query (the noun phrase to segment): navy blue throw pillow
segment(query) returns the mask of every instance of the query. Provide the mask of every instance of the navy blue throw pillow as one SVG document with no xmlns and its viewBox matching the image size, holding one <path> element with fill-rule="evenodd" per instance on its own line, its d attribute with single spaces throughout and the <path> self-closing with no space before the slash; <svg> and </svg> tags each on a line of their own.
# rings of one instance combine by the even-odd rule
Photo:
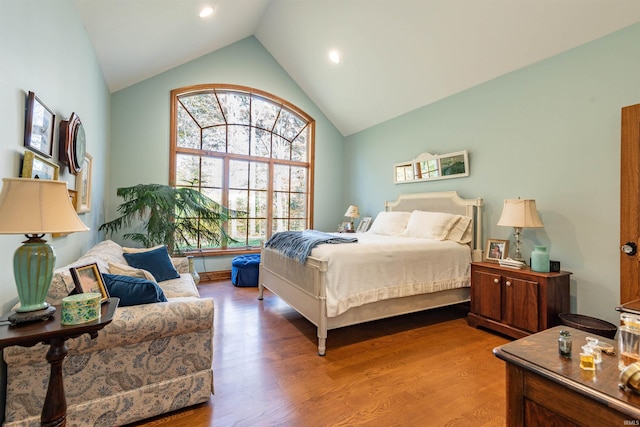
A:
<svg viewBox="0 0 640 427">
<path fill-rule="evenodd" d="M 164 246 L 149 251 L 132 253 L 124 253 L 123 255 L 128 264 L 133 267 L 146 270 L 150 272 L 158 282 L 173 279 L 180 277 L 172 263 L 168 253 L 167 248 Z"/>
<path fill-rule="evenodd" d="M 119 306 L 129 306 L 168 301 L 162 289 L 155 282 L 145 279 L 121 275 L 103 274 L 105 284 L 110 296 L 120 298 Z"/>
</svg>

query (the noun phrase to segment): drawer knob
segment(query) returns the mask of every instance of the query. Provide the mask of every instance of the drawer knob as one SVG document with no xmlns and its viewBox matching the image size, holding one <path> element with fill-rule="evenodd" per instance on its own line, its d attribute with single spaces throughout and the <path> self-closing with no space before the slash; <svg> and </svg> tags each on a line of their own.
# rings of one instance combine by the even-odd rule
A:
<svg viewBox="0 0 640 427">
<path fill-rule="evenodd" d="M 499 279 L 498 278 L 494 278 L 493 282 L 494 280 L 494 283 L 498 284 L 496 283 L 499 283 Z"/>
<path fill-rule="evenodd" d="M 506 281 L 506 286 L 511 286 L 511 282 L 510 281 Z"/>
</svg>

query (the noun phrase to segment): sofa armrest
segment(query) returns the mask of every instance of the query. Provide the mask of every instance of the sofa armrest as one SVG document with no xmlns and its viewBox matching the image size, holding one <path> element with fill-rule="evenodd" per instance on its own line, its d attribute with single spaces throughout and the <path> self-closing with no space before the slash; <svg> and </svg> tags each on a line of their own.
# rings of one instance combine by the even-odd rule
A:
<svg viewBox="0 0 640 427">
<path fill-rule="evenodd" d="M 88 334 L 67 341 L 69 355 L 98 351 L 107 348 L 120 347 L 137 343 L 161 339 L 176 335 L 205 330 L 210 330 L 213 337 L 213 325 L 214 307 L 212 298 L 185 297 L 166 302 L 123 307 L 118 307 L 114 315 L 113 321 L 100 331 L 97 338 L 92 340 Z M 4 358 L 7 364 L 18 365 L 43 362 L 49 346 L 39 344 L 28 348 L 16 346 L 4 348 Z"/>
<path fill-rule="evenodd" d="M 186 257 L 172 257 L 171 260 L 178 273 L 183 274 L 191 273 L 189 259 Z"/>
</svg>

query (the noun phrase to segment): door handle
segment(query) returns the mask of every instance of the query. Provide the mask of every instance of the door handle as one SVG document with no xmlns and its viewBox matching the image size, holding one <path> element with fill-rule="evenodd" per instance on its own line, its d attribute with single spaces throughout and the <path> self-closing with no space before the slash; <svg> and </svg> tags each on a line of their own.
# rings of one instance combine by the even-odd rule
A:
<svg viewBox="0 0 640 427">
<path fill-rule="evenodd" d="M 621 251 L 630 256 L 635 255 L 637 251 L 637 247 L 636 243 L 632 242 L 627 242 L 621 247 Z"/>
</svg>

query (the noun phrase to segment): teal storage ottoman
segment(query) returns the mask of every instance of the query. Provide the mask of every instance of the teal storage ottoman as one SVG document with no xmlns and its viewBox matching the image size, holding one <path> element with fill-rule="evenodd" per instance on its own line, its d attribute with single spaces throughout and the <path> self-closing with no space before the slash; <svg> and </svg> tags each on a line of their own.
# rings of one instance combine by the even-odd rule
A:
<svg viewBox="0 0 640 427">
<path fill-rule="evenodd" d="M 260 254 L 251 254 L 249 255 L 243 255 L 233 258 L 232 263 L 232 284 L 239 287 L 256 287 L 258 286 Z"/>
</svg>

